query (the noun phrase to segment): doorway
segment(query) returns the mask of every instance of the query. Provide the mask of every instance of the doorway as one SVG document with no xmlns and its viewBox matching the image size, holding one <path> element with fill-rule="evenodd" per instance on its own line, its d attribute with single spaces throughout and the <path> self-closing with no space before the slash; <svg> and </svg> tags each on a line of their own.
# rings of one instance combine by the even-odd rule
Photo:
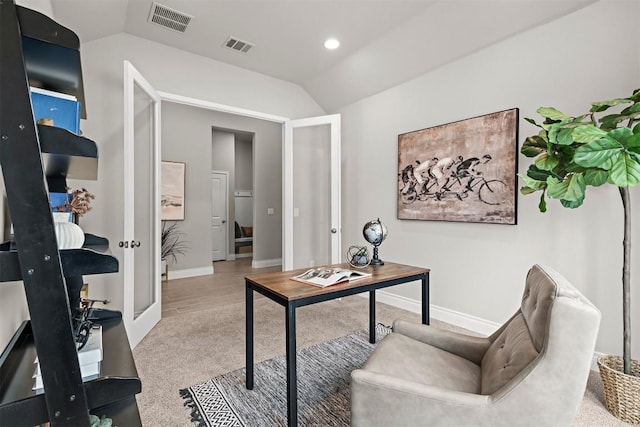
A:
<svg viewBox="0 0 640 427">
<path fill-rule="evenodd" d="M 254 172 L 253 157 L 254 132 L 234 129 L 222 128 L 214 126 L 212 129 L 211 140 L 212 194 L 212 261 L 231 260 L 238 258 L 251 258 L 253 254 L 253 244 L 255 224 L 254 213 Z M 224 185 L 221 179 L 225 179 Z"/>
<path fill-rule="evenodd" d="M 178 95 L 160 92 L 162 100 L 167 102 L 167 108 L 171 105 L 194 107 L 181 124 L 185 126 L 191 120 L 208 115 L 200 111 L 207 111 L 219 114 L 208 123 L 219 123 L 227 129 L 243 129 L 242 120 L 255 119 L 248 128 L 255 129 L 255 138 L 253 147 L 254 167 L 254 213 L 253 254 L 252 267 L 257 268 L 279 265 L 284 265 L 286 270 L 285 253 L 293 248 L 293 228 L 285 229 L 293 224 L 293 202 L 290 183 L 292 167 L 287 167 L 285 163 L 292 160 L 292 153 L 283 148 L 283 139 L 286 129 L 282 126 L 289 123 L 289 129 L 299 127 L 331 124 L 331 139 L 339 144 L 339 126 L 334 125 L 335 120 L 330 116 L 312 118 L 301 121 L 289 121 L 287 118 Z M 194 225 L 184 224 L 193 230 L 191 235 L 198 239 L 205 237 L 209 248 L 211 244 L 209 231 L 203 236 L 202 229 L 210 229 L 211 209 L 209 205 L 206 209 L 206 219 Z M 332 221 L 332 226 L 327 232 L 333 233 L 332 255 L 341 259 L 339 237 L 341 232 L 339 222 Z M 339 184 L 339 148 L 335 149 L 332 142 L 332 165 L 337 165 L 335 175 L 338 179 L 332 178 L 332 187 Z M 193 159 L 194 164 L 200 164 L 203 157 L 202 147 L 198 147 L 198 152 L 189 153 L 199 159 Z M 337 203 L 332 203 L 333 218 L 340 218 L 339 199 Z M 178 132 L 174 135 L 176 140 L 184 141 L 184 136 L 187 132 Z M 210 264 L 211 250 L 199 252 L 208 258 Z M 207 199 L 210 200 L 211 189 L 207 186 Z M 184 145 L 178 155 L 186 155 Z M 210 164 L 206 176 L 208 182 L 211 170 Z M 203 174 L 199 172 L 195 180 L 202 179 Z M 229 220 L 229 235 L 233 236 L 231 225 Z M 205 212 L 196 209 L 194 216 Z M 289 199 L 285 201 L 285 194 L 289 194 Z M 195 131 L 189 127 L 189 133 Z"/>
</svg>

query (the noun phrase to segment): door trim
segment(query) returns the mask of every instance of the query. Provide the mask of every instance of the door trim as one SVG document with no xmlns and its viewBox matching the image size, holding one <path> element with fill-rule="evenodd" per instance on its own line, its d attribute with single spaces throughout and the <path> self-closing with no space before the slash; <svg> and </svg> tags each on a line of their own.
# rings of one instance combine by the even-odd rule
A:
<svg viewBox="0 0 640 427">
<path fill-rule="evenodd" d="M 268 113 L 222 104 L 195 98 L 162 91 L 157 91 L 162 101 L 171 102 L 189 106 L 211 110 L 245 117 L 258 119 L 278 123 L 282 125 L 282 146 L 284 143 L 284 124 L 289 118 Z M 268 266 L 274 266 L 277 260 L 257 260 L 253 259 L 252 264 L 252 268 L 258 268 L 263 267 L 262 263 L 269 263 Z M 256 213 L 254 209 L 254 225 Z M 284 227 L 284 217 L 282 217 L 283 225 Z M 255 145 L 253 151 L 255 154 Z"/>
<path fill-rule="evenodd" d="M 213 174 L 221 174 L 226 176 L 226 194 L 227 198 L 226 203 L 226 209 L 225 216 L 227 225 L 225 229 L 225 260 L 235 260 L 235 255 L 232 259 L 230 256 L 229 247 L 230 240 L 229 235 L 229 229 L 230 225 L 229 218 L 229 171 L 215 170 L 211 170 L 210 179 L 210 184 Z"/>
<path fill-rule="evenodd" d="M 161 99 L 161 100 L 217 111 L 253 118 L 280 123 L 284 123 L 290 119 L 285 117 L 238 107 L 227 105 L 217 103 L 195 98 L 159 91 L 158 92 L 157 92 Z"/>
</svg>

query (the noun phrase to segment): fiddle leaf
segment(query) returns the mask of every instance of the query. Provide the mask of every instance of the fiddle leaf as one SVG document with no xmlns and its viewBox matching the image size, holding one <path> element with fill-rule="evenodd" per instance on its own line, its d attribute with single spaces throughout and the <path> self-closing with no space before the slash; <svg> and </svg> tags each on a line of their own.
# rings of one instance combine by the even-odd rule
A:
<svg viewBox="0 0 640 427">
<path fill-rule="evenodd" d="M 555 121 L 569 120 L 572 118 L 552 107 L 540 107 L 537 111 L 540 115 L 548 119 Z"/>
<path fill-rule="evenodd" d="M 573 129 L 571 128 L 564 128 L 559 131 L 557 138 L 557 143 L 561 145 L 570 145 L 574 143 L 574 139 L 572 137 Z"/>
<path fill-rule="evenodd" d="M 620 98 L 611 100 L 592 103 L 592 106 L 590 110 L 592 113 L 604 111 L 613 106 L 620 105 L 618 104 L 633 102 L 633 100 L 628 98 Z"/>
<path fill-rule="evenodd" d="M 607 170 L 610 170 L 620 154 L 622 150 L 622 145 L 615 139 L 608 135 L 603 138 L 593 141 L 578 148 L 575 154 L 574 161 L 579 165 L 586 167 L 595 167 Z"/>
<path fill-rule="evenodd" d="M 625 152 L 620 155 L 614 163 L 609 176 L 609 182 L 620 187 L 634 186 L 640 183 L 640 154 L 629 152 Z"/>
<path fill-rule="evenodd" d="M 543 190 L 543 193 L 541 195 L 540 200 L 538 205 L 539 211 L 543 213 L 547 211 L 547 207 L 545 197 L 545 193 Z"/>
<path fill-rule="evenodd" d="M 621 111 L 621 114 L 626 115 L 631 115 L 629 114 L 640 112 L 640 103 L 636 103 L 629 107 L 628 107 Z"/>
<path fill-rule="evenodd" d="M 584 199 L 577 201 L 569 201 L 562 199 L 564 200 L 560 200 L 560 201 L 563 206 L 563 207 L 573 209 L 577 208 L 583 204 Z"/>
<path fill-rule="evenodd" d="M 529 123 L 534 125 L 538 127 L 541 127 L 536 121 L 530 118 L 525 118 L 525 121 L 529 122 Z"/>
<path fill-rule="evenodd" d="M 527 137 L 521 148 L 521 153 L 527 157 L 534 157 L 538 155 L 547 151 L 547 141 L 546 141 L 538 135 Z"/>
<path fill-rule="evenodd" d="M 550 172 L 539 169 L 535 164 L 531 164 L 528 170 L 526 177 L 520 174 L 518 175 L 524 178 L 522 179 L 529 178 L 530 178 L 537 181 L 541 181 L 546 183 L 547 178 L 552 175 L 551 174 Z"/>
<path fill-rule="evenodd" d="M 607 182 L 609 178 L 609 172 L 605 170 L 597 168 L 590 168 L 585 171 L 584 176 L 586 185 L 596 186 L 600 186 Z"/>
<path fill-rule="evenodd" d="M 572 174 L 562 181 L 554 177 L 549 177 L 547 180 L 548 192 L 548 196 L 552 198 L 575 202 L 580 201 L 584 199 L 586 186 L 583 174 Z"/>
<path fill-rule="evenodd" d="M 587 143 L 606 136 L 607 132 L 600 129 L 596 127 L 592 124 L 588 124 L 577 127 L 573 130 L 572 135 L 573 138 L 576 142 Z"/>
<path fill-rule="evenodd" d="M 536 159 L 535 164 L 538 168 L 542 170 L 549 171 L 553 170 L 559 163 L 559 159 L 555 156 L 549 155 L 545 153 Z"/>
<path fill-rule="evenodd" d="M 546 180 L 544 181 L 537 180 L 526 175 L 518 174 L 519 177 L 525 182 L 526 186 L 521 188 L 522 194 L 529 194 L 532 192 L 546 188 Z M 529 189 L 533 191 L 529 191 Z"/>
</svg>

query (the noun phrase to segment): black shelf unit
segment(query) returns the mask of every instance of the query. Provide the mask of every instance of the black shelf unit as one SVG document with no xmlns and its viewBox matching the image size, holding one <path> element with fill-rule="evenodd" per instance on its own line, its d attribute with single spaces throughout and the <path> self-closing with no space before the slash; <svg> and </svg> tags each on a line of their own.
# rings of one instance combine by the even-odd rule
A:
<svg viewBox="0 0 640 427">
<path fill-rule="evenodd" d="M 35 425 L 49 422 L 51 426 L 89 425 L 89 413 L 113 418 L 114 425 L 141 426 L 135 395 L 142 390 L 121 316 L 99 320 L 103 327 L 103 355 L 100 377 L 83 383 L 76 351 L 72 320 L 83 275 L 118 272 L 118 260 L 109 253 L 107 239 L 85 233 L 85 245 L 81 249 L 58 250 L 48 196 L 49 191 L 66 191 L 66 178 L 97 179 L 97 147 L 93 141 L 62 129 L 34 124 L 29 87 L 34 86 L 75 96 L 81 104 L 81 117 L 86 117 L 78 37 L 73 32 L 38 12 L 16 5 L 14 0 L 1 0 L 0 6 L 0 160 L 14 232 L 12 241 L 0 244 L 0 282 L 23 280 L 31 320 L 24 322 L 0 357 L 0 425 Z M 45 391 L 33 392 L 34 360 L 37 353 Z"/>
</svg>

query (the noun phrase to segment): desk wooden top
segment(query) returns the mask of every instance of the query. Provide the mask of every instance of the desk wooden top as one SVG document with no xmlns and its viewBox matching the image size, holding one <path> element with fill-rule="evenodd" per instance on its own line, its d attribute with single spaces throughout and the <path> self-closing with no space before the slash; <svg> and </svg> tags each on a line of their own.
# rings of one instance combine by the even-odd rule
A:
<svg viewBox="0 0 640 427">
<path fill-rule="evenodd" d="M 255 274 L 245 276 L 245 280 L 249 281 L 256 287 L 261 288 L 268 292 L 279 296 L 286 300 L 290 301 L 318 295 L 326 294 L 345 289 L 357 288 L 376 283 L 411 277 L 428 273 L 430 269 L 386 262 L 381 266 L 370 266 L 355 270 L 371 273 L 372 276 L 354 281 L 341 283 L 323 288 L 291 280 L 291 277 L 301 274 L 310 268 L 286 271 Z M 348 269 L 355 269 L 347 263 L 329 265 L 329 267 L 338 267 Z"/>
</svg>

